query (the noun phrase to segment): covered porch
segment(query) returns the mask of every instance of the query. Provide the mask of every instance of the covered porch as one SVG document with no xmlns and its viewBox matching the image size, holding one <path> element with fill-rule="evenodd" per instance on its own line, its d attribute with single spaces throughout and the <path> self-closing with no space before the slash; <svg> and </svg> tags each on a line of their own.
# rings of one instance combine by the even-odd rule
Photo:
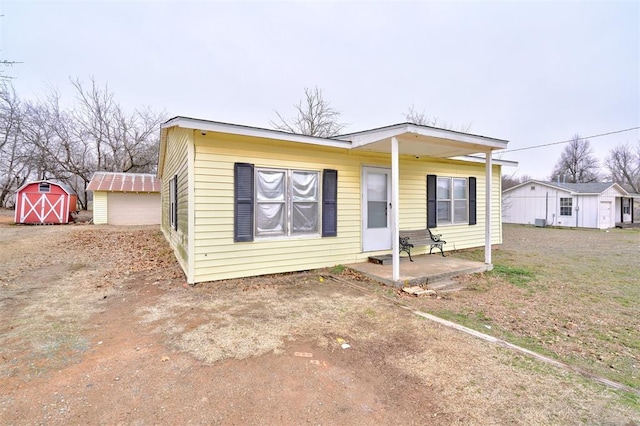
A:
<svg viewBox="0 0 640 426">
<path fill-rule="evenodd" d="M 451 256 L 443 257 L 438 254 L 413 255 L 414 262 L 410 262 L 408 257 L 400 257 L 400 279 L 394 279 L 392 264 L 378 264 L 370 262 L 364 262 L 346 265 L 347 267 L 381 283 L 399 288 L 411 286 L 421 286 L 433 289 L 439 288 L 443 285 L 449 284 L 452 279 L 459 276 L 487 271 L 492 269 L 492 265 L 480 262 L 457 258 Z"/>
<path fill-rule="evenodd" d="M 376 206 L 367 199 L 368 174 L 384 175 L 384 171 L 369 171 L 367 166 L 363 171 L 363 186 L 362 253 L 384 250 L 390 250 L 391 264 L 387 266 L 359 264 L 352 268 L 366 274 L 372 273 L 382 281 L 386 280 L 396 286 L 403 286 L 405 282 L 427 284 L 429 277 L 455 270 L 478 272 L 493 268 L 491 259 L 493 200 L 499 199 L 499 190 L 492 188 L 494 179 L 493 172 L 493 151 L 506 148 L 508 142 L 504 140 L 408 123 L 403 123 L 372 130 L 340 136 L 340 139 L 351 141 L 353 150 L 383 153 L 390 156 L 389 172 L 390 176 L 389 184 L 390 188 L 388 199 L 383 196 L 377 198 L 375 202 L 386 201 L 386 204 Z M 454 160 L 476 163 L 484 163 L 484 199 L 477 206 L 484 204 L 484 210 L 476 215 L 475 178 L 469 178 L 469 189 L 472 185 L 474 195 L 466 197 L 468 225 L 475 225 L 484 228 L 485 263 L 472 262 L 475 265 L 454 264 L 461 259 L 427 259 L 422 257 L 416 262 L 400 261 L 399 252 L 400 225 L 402 216 L 400 188 L 401 163 L 408 164 L 407 157 L 419 162 L 421 158 Z M 434 194 L 439 190 L 434 175 L 432 181 L 427 183 L 426 192 L 432 194 L 423 207 L 427 212 L 425 223 L 411 223 L 411 229 L 437 228 L 436 217 L 440 215 L 440 205 Z M 367 211 L 369 203 L 380 212 L 377 216 L 369 215 L 377 219 L 377 226 L 367 227 Z M 382 233 L 388 215 L 389 233 Z M 458 232 L 462 232 L 460 222 L 456 222 Z M 430 177 L 427 172 L 426 181 Z"/>
</svg>

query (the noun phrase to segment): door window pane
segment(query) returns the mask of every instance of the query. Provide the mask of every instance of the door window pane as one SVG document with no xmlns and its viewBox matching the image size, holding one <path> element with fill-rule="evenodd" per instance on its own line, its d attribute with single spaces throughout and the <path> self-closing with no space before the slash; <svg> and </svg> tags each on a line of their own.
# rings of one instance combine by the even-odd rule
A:
<svg viewBox="0 0 640 426">
<path fill-rule="evenodd" d="M 383 173 L 367 173 L 367 197 L 368 201 L 387 201 L 387 175 Z"/>
<path fill-rule="evenodd" d="M 387 228 L 388 224 L 387 209 L 388 196 L 387 177 L 387 173 L 375 173 L 369 172 L 366 177 L 367 181 L 367 228 Z"/>
<path fill-rule="evenodd" d="M 372 201 L 368 201 L 367 208 L 368 212 L 367 223 L 367 228 L 387 228 L 387 202 Z"/>
</svg>

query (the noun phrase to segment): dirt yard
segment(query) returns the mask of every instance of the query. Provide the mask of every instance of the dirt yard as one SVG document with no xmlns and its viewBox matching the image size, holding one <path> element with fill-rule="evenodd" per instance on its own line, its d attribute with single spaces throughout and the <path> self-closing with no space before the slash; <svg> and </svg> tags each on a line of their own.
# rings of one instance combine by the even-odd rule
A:
<svg viewBox="0 0 640 426">
<path fill-rule="evenodd" d="M 0 424 L 305 424 L 469 424 L 588 424 L 639 425 L 639 407 L 625 395 L 608 389 L 578 375 L 544 365 L 529 358 L 422 319 L 375 294 L 389 291 L 373 283 L 357 282 L 369 291 L 361 292 L 312 272 L 185 286 L 183 276 L 160 232 L 154 227 L 122 228 L 81 224 L 62 226 L 18 226 L 0 222 Z M 342 279 L 357 280 L 346 273 Z M 449 297 L 433 301 L 448 303 Z"/>
</svg>

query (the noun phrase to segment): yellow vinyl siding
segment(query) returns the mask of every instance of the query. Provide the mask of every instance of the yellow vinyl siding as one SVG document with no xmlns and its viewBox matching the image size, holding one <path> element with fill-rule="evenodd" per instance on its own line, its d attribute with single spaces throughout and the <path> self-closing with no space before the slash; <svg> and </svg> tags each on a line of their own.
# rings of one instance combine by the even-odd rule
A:
<svg viewBox="0 0 640 426">
<path fill-rule="evenodd" d="M 400 200 L 400 229 L 404 230 L 415 229 L 425 229 L 427 221 L 426 175 L 431 174 L 446 177 L 477 177 L 477 225 L 462 224 L 445 225 L 435 228 L 435 232 L 443 234 L 443 239 L 447 241 L 444 250 L 451 250 L 483 246 L 485 237 L 485 183 L 485 164 L 456 161 L 429 159 L 416 159 L 412 157 L 403 157 L 400 162 L 400 180 L 399 184 Z M 492 181 L 493 194 L 492 227 L 492 244 L 502 244 L 500 217 L 500 166 L 494 165 Z"/>
<path fill-rule="evenodd" d="M 108 224 L 107 207 L 107 192 L 101 191 L 94 191 L 93 196 L 93 220 L 94 224 Z"/>
<path fill-rule="evenodd" d="M 195 214 L 196 234 L 195 247 L 196 281 L 201 281 L 316 268 L 361 260 L 360 217 L 360 190 L 361 158 L 367 158 L 366 162 L 385 166 L 385 156 L 361 156 L 339 149 L 270 141 L 209 133 L 205 138 L 196 133 L 195 174 Z M 251 163 L 258 167 L 321 171 L 325 169 L 338 169 L 338 236 L 323 238 L 317 235 L 283 238 L 258 238 L 248 243 L 233 243 L 233 167 L 236 162 Z"/>
<path fill-rule="evenodd" d="M 188 240 L 189 207 L 188 198 L 188 147 L 192 140 L 193 130 L 171 128 L 167 134 L 166 154 L 161 175 L 162 179 L 162 207 L 161 228 L 165 236 L 173 248 L 179 262 L 188 278 L 188 263 L 189 259 Z M 178 175 L 178 190 L 177 194 L 178 214 L 178 229 L 174 230 L 170 225 L 170 213 L 169 186 L 174 175 Z"/>
<path fill-rule="evenodd" d="M 390 167 L 389 155 L 269 140 L 210 132 L 205 137 L 198 132 L 192 132 L 195 144 L 193 188 L 194 194 L 194 239 L 193 244 L 194 282 L 223 279 L 317 268 L 366 260 L 369 255 L 383 252 L 363 253 L 361 244 L 361 178 L 363 166 Z M 284 238 L 256 238 L 253 242 L 235 243 L 233 239 L 234 221 L 234 179 L 233 167 L 236 162 L 252 163 L 257 167 L 321 171 L 325 169 L 338 169 L 338 237 L 323 238 L 318 235 Z M 425 159 L 403 156 L 400 162 L 400 229 L 426 228 L 426 174 L 460 177 L 477 176 L 478 224 L 473 226 L 465 225 L 442 226 L 439 230 L 451 244 L 448 249 L 484 246 L 484 164 L 442 160 Z M 499 198 L 500 169 L 497 165 L 494 169 L 494 243 L 501 242 Z M 166 175 L 164 181 L 173 175 Z"/>
</svg>

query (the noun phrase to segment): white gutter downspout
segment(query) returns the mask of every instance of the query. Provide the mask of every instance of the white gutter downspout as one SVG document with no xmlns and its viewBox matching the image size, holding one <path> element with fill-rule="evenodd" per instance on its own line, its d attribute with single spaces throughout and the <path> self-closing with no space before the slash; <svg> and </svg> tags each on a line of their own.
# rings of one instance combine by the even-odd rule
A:
<svg viewBox="0 0 640 426">
<path fill-rule="evenodd" d="M 391 142 L 391 151 L 392 193 L 391 208 L 392 264 L 392 278 L 395 283 L 400 280 L 400 272 L 399 239 L 399 164 L 398 141 L 396 137 L 392 137 Z"/>
<path fill-rule="evenodd" d="M 488 151 L 485 155 L 486 170 L 485 172 L 486 176 L 485 201 L 486 204 L 485 209 L 485 264 L 492 265 L 491 240 L 492 198 L 491 194 L 492 190 L 492 151 Z"/>
</svg>

